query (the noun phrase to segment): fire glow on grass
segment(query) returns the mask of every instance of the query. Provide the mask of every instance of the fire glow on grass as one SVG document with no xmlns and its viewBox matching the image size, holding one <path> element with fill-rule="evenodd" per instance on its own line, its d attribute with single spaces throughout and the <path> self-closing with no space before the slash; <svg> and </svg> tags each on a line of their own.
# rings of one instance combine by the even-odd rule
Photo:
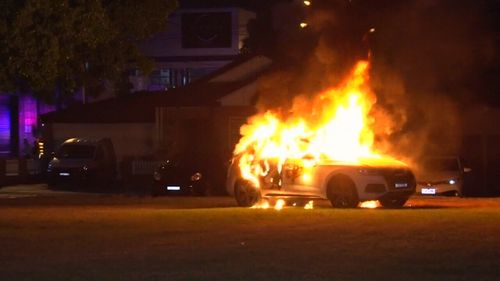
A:
<svg viewBox="0 0 500 281">
<path fill-rule="evenodd" d="M 302 97 L 295 98 L 290 113 L 285 115 L 279 110 L 271 110 L 251 117 L 246 125 L 242 126 L 241 131 L 242 137 L 236 147 L 234 153 L 239 156 L 239 166 L 242 177 L 260 188 L 261 184 L 259 178 L 268 174 L 272 162 L 280 173 L 286 161 L 297 161 L 304 169 L 303 180 L 308 181 L 307 169 L 311 168 L 317 163 L 323 161 L 339 161 L 351 163 L 364 163 L 394 161 L 391 157 L 383 156 L 373 151 L 374 134 L 370 127 L 374 121 L 369 114 L 377 98 L 368 85 L 368 76 L 369 62 L 362 60 L 357 63 L 351 73 L 339 86 L 324 91 L 309 99 Z"/>
<path fill-rule="evenodd" d="M 282 199 L 278 199 L 275 203 L 274 207 L 272 207 L 270 203 L 266 200 L 262 200 L 257 204 L 251 207 L 251 208 L 256 209 L 267 209 L 272 208 L 279 211 L 280 210 L 286 205 L 286 202 Z M 304 209 L 309 210 L 314 209 L 313 201 L 310 201 L 304 205 Z M 295 204 L 292 206 L 296 206 Z"/>
</svg>

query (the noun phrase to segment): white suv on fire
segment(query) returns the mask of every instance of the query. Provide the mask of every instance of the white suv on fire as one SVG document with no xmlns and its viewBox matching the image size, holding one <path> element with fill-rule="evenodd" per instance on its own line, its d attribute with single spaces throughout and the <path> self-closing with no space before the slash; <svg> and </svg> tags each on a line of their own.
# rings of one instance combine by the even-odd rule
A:
<svg viewBox="0 0 500 281">
<path fill-rule="evenodd" d="M 333 161 L 316 164 L 306 172 L 304 167 L 292 162 L 286 161 L 281 172 L 277 172 L 277 169 L 271 169 L 269 173 L 259 177 L 260 187 L 258 187 L 250 181 L 243 179 L 238 166 L 238 162 L 235 158 L 229 168 L 226 184 L 227 193 L 235 197 L 238 206 L 249 207 L 254 205 L 263 198 L 288 198 L 309 200 L 322 199 L 328 199 L 333 207 L 346 208 L 356 208 L 360 202 L 374 200 L 378 200 L 383 207 L 395 208 L 402 207 L 415 191 L 416 182 L 413 174 L 408 167 L 400 163 L 383 164 L 370 161 L 372 164 L 354 164 Z"/>
</svg>

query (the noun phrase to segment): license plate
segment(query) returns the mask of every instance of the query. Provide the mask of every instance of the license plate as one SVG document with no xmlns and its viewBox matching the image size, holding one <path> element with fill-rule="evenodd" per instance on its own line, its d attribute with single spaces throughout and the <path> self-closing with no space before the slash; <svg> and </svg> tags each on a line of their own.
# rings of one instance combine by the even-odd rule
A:
<svg viewBox="0 0 500 281">
<path fill-rule="evenodd" d="M 406 188 L 408 187 L 408 183 L 396 183 L 394 184 L 395 188 Z"/>
<path fill-rule="evenodd" d="M 167 190 L 170 191 L 180 191 L 181 189 L 181 187 L 179 186 L 167 186 Z"/>
<path fill-rule="evenodd" d="M 59 175 L 62 176 L 70 176 L 70 173 L 66 172 L 60 172 Z"/>
<path fill-rule="evenodd" d="M 421 193 L 424 194 L 428 195 L 432 195 L 436 194 L 436 189 L 434 188 L 422 188 L 422 189 Z"/>
</svg>

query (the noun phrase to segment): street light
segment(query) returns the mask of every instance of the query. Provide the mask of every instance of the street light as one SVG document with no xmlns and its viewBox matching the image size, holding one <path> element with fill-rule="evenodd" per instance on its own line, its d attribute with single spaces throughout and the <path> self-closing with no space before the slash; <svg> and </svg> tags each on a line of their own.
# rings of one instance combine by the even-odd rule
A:
<svg viewBox="0 0 500 281">
<path fill-rule="evenodd" d="M 305 22 L 302 22 L 298 25 L 302 28 L 304 28 L 308 26 L 309 25 Z"/>
<path fill-rule="evenodd" d="M 303 2 L 303 4 L 306 6 L 310 6 L 311 5 L 311 1 L 305 0 Z"/>
</svg>

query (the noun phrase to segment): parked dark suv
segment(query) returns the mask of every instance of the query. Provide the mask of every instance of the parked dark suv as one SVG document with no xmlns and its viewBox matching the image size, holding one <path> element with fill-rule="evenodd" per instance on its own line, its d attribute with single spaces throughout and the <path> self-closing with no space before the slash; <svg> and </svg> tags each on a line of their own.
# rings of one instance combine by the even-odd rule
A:
<svg viewBox="0 0 500 281">
<path fill-rule="evenodd" d="M 72 184 L 80 185 L 109 186 L 116 180 L 116 158 L 112 142 L 109 138 L 97 139 L 93 139 L 71 138 L 62 143 L 54 154 L 48 165 L 47 170 L 48 181 L 49 185 Z"/>
</svg>

